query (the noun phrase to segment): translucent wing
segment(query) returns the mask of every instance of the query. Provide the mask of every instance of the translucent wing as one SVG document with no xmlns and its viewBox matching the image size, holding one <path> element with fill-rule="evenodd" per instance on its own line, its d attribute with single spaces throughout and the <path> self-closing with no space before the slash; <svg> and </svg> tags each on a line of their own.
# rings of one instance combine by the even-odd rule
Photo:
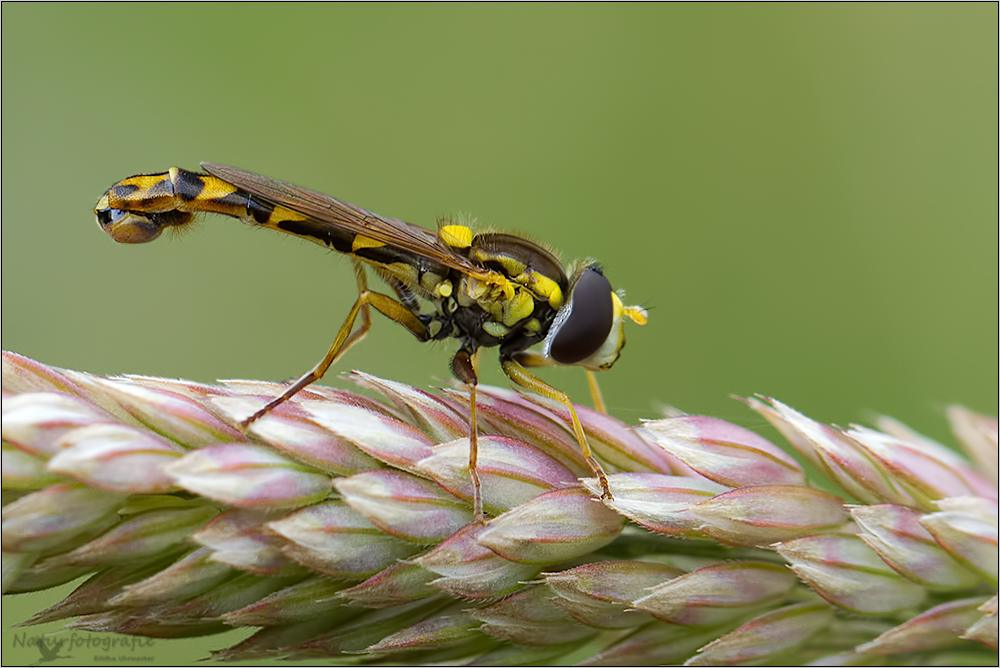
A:
<svg viewBox="0 0 1000 668">
<path fill-rule="evenodd" d="M 250 193 L 308 216 L 317 221 L 373 239 L 388 245 L 406 250 L 467 274 L 483 280 L 490 280 L 494 272 L 477 265 L 457 253 L 451 248 L 440 242 L 435 234 L 428 230 L 394 218 L 387 218 L 336 198 L 289 183 L 230 166 L 206 162 L 200 165 L 210 174 Z"/>
</svg>

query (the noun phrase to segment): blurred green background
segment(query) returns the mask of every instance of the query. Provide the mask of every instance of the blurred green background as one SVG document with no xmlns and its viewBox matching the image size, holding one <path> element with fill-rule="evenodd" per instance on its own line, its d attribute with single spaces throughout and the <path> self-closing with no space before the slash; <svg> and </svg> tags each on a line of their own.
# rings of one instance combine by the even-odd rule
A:
<svg viewBox="0 0 1000 668">
<path fill-rule="evenodd" d="M 131 248 L 114 243 L 95 226 L 91 207 L 108 186 L 127 175 L 217 160 L 310 187 L 430 228 L 441 215 L 472 213 L 481 224 L 522 230 L 563 250 L 564 259 L 597 256 L 630 302 L 650 306 L 649 326 L 628 328 L 628 349 L 602 383 L 611 411 L 627 421 L 656 416 L 663 403 L 764 428 L 728 395 L 758 392 L 777 397 L 817 419 L 844 424 L 884 412 L 950 444 L 942 410 L 953 401 L 996 415 L 998 401 L 997 4 L 666 5 L 42 5 L 5 3 L 2 9 L 3 347 L 51 364 L 99 373 L 140 373 L 208 380 L 236 377 L 282 380 L 307 370 L 325 351 L 355 297 L 350 263 L 307 243 L 208 217 L 189 235 Z M 351 352 L 338 371 L 355 368 L 425 387 L 445 382 L 451 346 L 419 344 L 401 328 L 378 319 L 368 340 Z M 43 594 L 4 600 L 4 663 L 38 660 L 35 648 L 17 648 L 9 625 L 59 598 Z M 156 663 L 189 663 L 224 640 L 156 642 Z M 550 370 L 542 377 L 586 402 L 585 376 L 578 370 Z M 494 364 L 484 364 L 485 383 L 506 384 Z"/>
</svg>

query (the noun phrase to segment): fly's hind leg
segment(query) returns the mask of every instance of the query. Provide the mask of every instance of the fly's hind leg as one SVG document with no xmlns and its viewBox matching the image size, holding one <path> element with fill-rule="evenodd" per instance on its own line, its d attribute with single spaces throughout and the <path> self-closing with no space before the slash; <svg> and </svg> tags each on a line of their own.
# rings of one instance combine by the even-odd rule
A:
<svg viewBox="0 0 1000 668">
<path fill-rule="evenodd" d="M 613 499 L 605 472 L 598 461 L 594 458 L 581 424 L 574 407 L 568 395 L 554 388 L 530 373 L 520 364 L 513 359 L 501 357 L 501 365 L 504 372 L 510 379 L 518 385 L 530 391 L 560 402 L 568 409 L 571 418 L 573 430 L 583 455 L 588 465 L 601 486 L 603 499 Z"/>
<path fill-rule="evenodd" d="M 470 428 L 469 473 L 473 487 L 475 522 L 482 525 L 485 521 L 480 480 L 477 469 L 478 447 L 478 433 L 476 403 L 476 390 L 478 382 L 478 351 L 471 354 L 463 349 L 457 353 L 452 362 L 452 369 L 458 379 L 465 384 L 469 392 L 470 404 Z"/>
<path fill-rule="evenodd" d="M 392 320 L 404 326 L 420 340 L 426 340 L 427 332 L 425 327 L 416 316 L 395 299 L 368 289 L 363 266 L 359 261 L 353 261 L 358 284 L 359 296 L 326 355 L 314 368 L 299 378 L 280 395 L 240 423 L 240 427 L 245 430 L 255 421 L 267 414 L 309 385 L 323 377 L 327 370 L 349 349 L 366 335 L 371 326 L 370 307 L 374 308 Z M 361 320 L 359 328 L 353 331 L 353 326 L 359 315 Z"/>
</svg>

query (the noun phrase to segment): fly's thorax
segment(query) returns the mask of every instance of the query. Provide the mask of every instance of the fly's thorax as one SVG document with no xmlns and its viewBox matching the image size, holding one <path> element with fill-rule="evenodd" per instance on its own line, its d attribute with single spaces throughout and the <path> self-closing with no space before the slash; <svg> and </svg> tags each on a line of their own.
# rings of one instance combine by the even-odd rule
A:
<svg viewBox="0 0 1000 668">
<path fill-rule="evenodd" d="M 498 273 L 490 282 L 454 271 L 442 280 L 436 289 L 418 295 L 433 305 L 433 311 L 416 314 L 425 322 L 430 339 L 456 338 L 464 350 L 501 346 L 503 351 L 510 354 L 527 349 L 543 339 L 556 314 L 548 299 Z M 441 285 L 449 286 L 444 289 L 443 295 Z"/>
<path fill-rule="evenodd" d="M 530 317 L 538 302 L 545 303 L 555 311 L 561 306 L 568 281 L 560 262 L 551 252 L 531 241 L 515 235 L 491 232 L 474 235 L 463 251 L 472 262 L 493 272 L 495 280 L 491 281 L 469 278 L 465 285 L 467 300 L 475 303 L 493 315 L 495 321 L 507 327 L 512 327 Z M 445 227 L 449 238 L 469 239 L 468 235 L 455 235 L 455 226 Z"/>
<path fill-rule="evenodd" d="M 468 349 L 505 344 L 517 337 L 519 345 L 532 345 L 524 339 L 540 338 L 561 300 L 566 279 L 558 260 L 548 251 L 534 243 L 514 235 L 495 233 L 476 234 L 467 226 L 442 220 L 437 235 L 439 242 L 488 271 L 485 275 L 455 274 L 434 286 L 424 284 L 424 297 L 438 302 L 439 318 L 451 318 L 457 336 Z"/>
<path fill-rule="evenodd" d="M 541 300 L 527 288 L 502 277 L 493 283 L 462 275 L 450 301 L 459 309 L 472 310 L 482 313 L 482 326 L 494 337 L 501 340 L 513 330 L 526 326 L 537 332 L 541 327 L 538 317 L 545 317 L 541 311 L 549 308 L 546 300 Z"/>
</svg>

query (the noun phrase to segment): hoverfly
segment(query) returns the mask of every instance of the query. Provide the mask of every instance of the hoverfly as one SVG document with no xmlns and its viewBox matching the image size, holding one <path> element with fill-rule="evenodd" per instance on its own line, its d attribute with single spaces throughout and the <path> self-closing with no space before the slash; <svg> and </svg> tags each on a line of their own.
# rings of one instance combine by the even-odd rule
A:
<svg viewBox="0 0 1000 668">
<path fill-rule="evenodd" d="M 99 225 L 118 243 L 143 243 L 156 239 L 166 227 L 183 228 L 200 212 L 217 213 L 308 240 L 352 257 L 359 295 L 325 357 L 278 396 L 240 424 L 244 429 L 315 381 L 371 328 L 371 308 L 407 328 L 420 342 L 456 338 L 460 347 L 450 366 L 470 394 L 470 477 L 473 483 L 476 520 L 484 521 L 480 484 L 476 469 L 477 449 L 476 397 L 478 350 L 498 346 L 501 369 L 517 385 L 566 405 L 575 437 L 606 498 L 612 497 L 605 473 L 592 454 L 579 419 L 568 396 L 532 375 L 526 367 L 576 365 L 585 368 L 596 407 L 604 410 L 593 372 L 612 367 L 624 345 L 623 323 L 626 318 L 643 325 L 648 317 L 643 307 L 624 305 L 597 263 L 579 262 L 566 269 L 549 250 L 516 235 L 494 232 L 475 232 L 464 225 L 442 222 L 435 233 L 304 188 L 225 165 L 202 163 L 205 174 L 174 168 L 162 173 L 134 175 L 113 185 L 98 202 L 95 211 Z M 396 296 L 369 289 L 365 269 L 371 266 Z"/>
</svg>

